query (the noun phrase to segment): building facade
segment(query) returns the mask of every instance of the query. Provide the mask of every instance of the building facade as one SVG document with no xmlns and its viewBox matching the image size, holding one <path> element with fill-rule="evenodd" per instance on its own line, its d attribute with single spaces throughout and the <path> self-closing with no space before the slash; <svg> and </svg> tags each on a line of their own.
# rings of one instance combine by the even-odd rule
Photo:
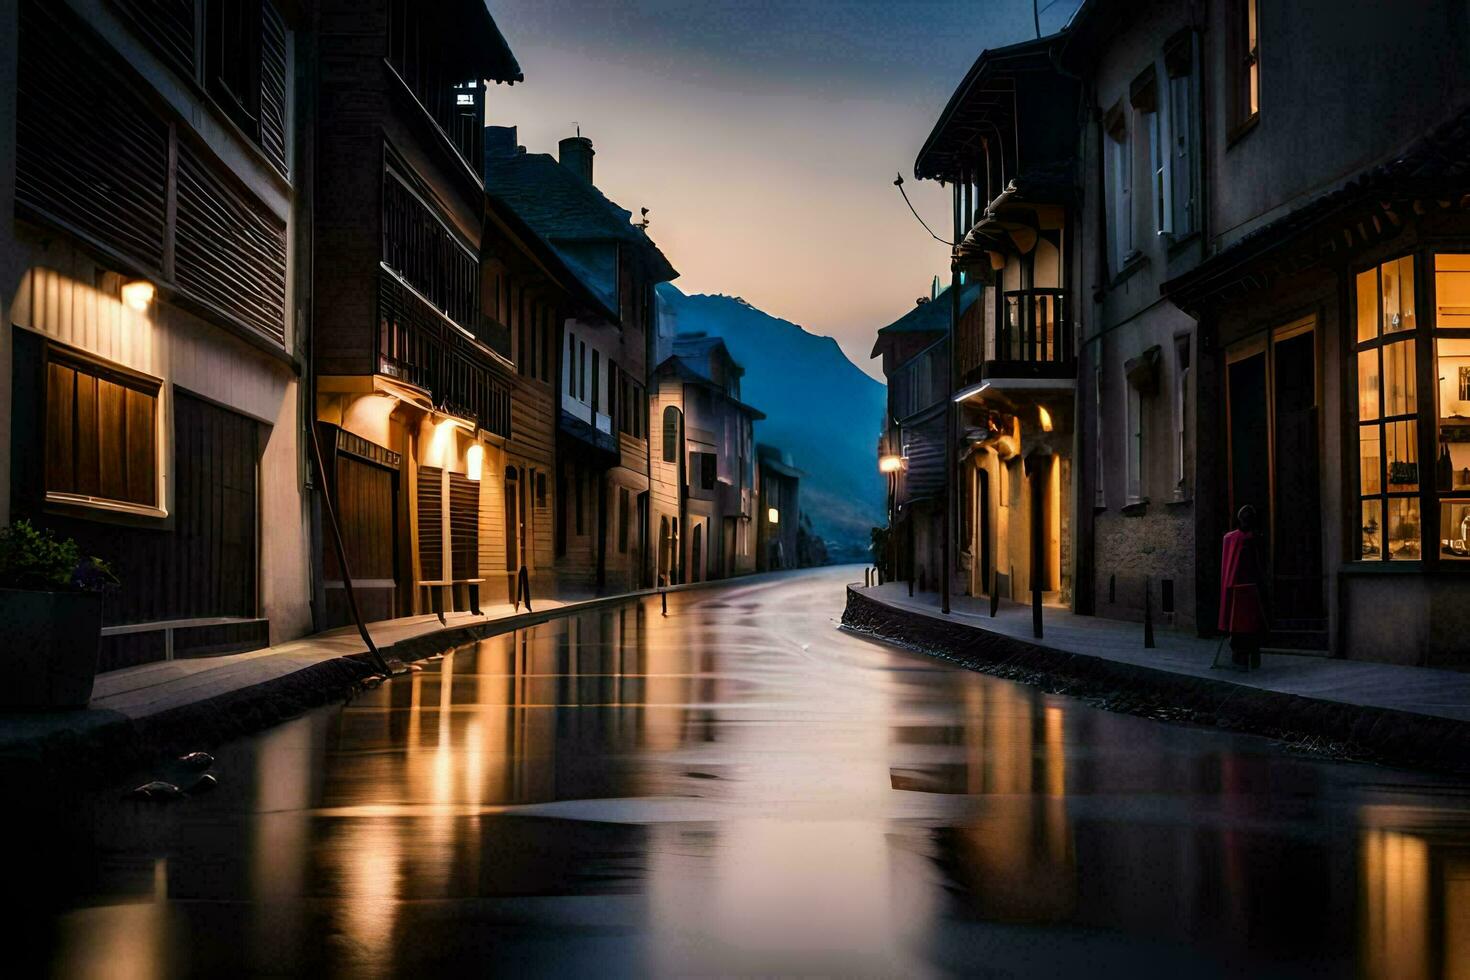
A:
<svg viewBox="0 0 1470 980">
<path fill-rule="evenodd" d="M 1053 39 L 1047 38 L 982 53 L 946 106 L 915 162 L 915 176 L 951 185 L 954 217 L 949 318 L 953 326 L 951 354 L 942 385 L 949 406 L 944 445 L 950 447 L 944 506 L 950 507 L 951 558 L 940 585 L 951 592 L 1070 605 L 1074 598 L 1075 492 L 1074 415 L 1076 379 L 1075 294 L 1066 286 L 1078 256 L 1075 127 L 1058 124 L 1080 109 L 1080 87 L 1053 63 Z M 961 289 L 970 284 L 985 286 L 974 306 L 964 308 Z"/>
<path fill-rule="evenodd" d="M 511 433 L 511 387 L 517 372 L 511 338 L 523 316 L 544 316 L 544 310 L 516 308 L 483 289 L 480 252 L 486 214 L 481 166 L 486 80 L 519 81 L 521 69 L 480 0 L 418 6 L 403 0 L 321 0 L 316 6 L 318 41 L 314 54 L 316 102 L 312 367 L 316 397 L 314 406 L 331 511 L 324 515 L 316 596 L 322 626 L 347 622 L 343 566 L 330 525 L 334 514 L 362 614 L 368 621 L 435 610 L 476 608 L 482 587 L 503 587 L 505 562 L 494 553 L 503 544 L 504 492 L 510 468 L 503 451 Z M 533 495 L 526 525 L 550 518 L 547 497 Z"/>
<path fill-rule="evenodd" d="M 594 183 L 592 142 L 581 135 L 560 141 L 559 158 L 524 152 L 510 135 L 493 137 L 486 163 L 487 190 L 547 242 L 576 274 L 585 292 L 595 299 L 574 309 L 556 326 L 560 361 L 555 478 L 554 553 L 559 589 L 595 593 L 633 589 L 651 583 L 652 566 L 649 554 L 650 486 L 648 367 L 657 320 L 654 287 L 678 274 L 629 213 L 603 196 Z"/>
<path fill-rule="evenodd" d="M 103 670 L 178 656 L 249 649 L 311 629 L 303 389 L 299 376 L 305 355 L 303 171 L 302 14 L 296 4 L 147 4 L 123 0 L 6 0 L 0 7 L 0 333 L 0 450 L 9 478 L 0 482 L 0 521 L 29 519 L 112 563 L 122 586 L 104 599 Z"/>
<path fill-rule="evenodd" d="M 774 446 L 760 444 L 756 446 L 758 498 L 754 520 L 757 528 L 756 570 L 764 572 L 797 567 L 801 557 L 799 546 L 801 524 L 800 491 L 801 472 L 795 468 L 790 454 Z"/>
<path fill-rule="evenodd" d="M 1193 363 L 1198 347 L 1194 318 L 1160 297 L 1161 284 L 1196 267 L 1207 253 L 1208 232 L 1203 190 L 1203 30 L 1198 4 L 1160 3 L 1098 3 L 1086 5 L 1054 48 L 1063 66 L 1083 79 L 1086 109 L 1077 146 L 1079 262 L 1072 263 L 1068 285 L 1072 296 L 1090 298 L 1080 319 L 1077 414 L 1080 451 L 1077 471 L 1077 611 L 1141 620 L 1147 598 L 1158 621 L 1191 630 L 1197 623 L 1195 550 L 1194 467 L 1196 404 Z M 1057 128 L 1078 125 L 1070 110 L 1059 108 L 1053 120 Z"/>
<path fill-rule="evenodd" d="M 756 569 L 755 486 L 754 422 L 766 416 L 740 400 L 740 379 L 744 372 L 719 338 L 695 333 L 674 336 L 671 354 L 653 373 L 657 396 L 652 405 L 660 425 L 660 464 L 683 472 L 677 477 L 680 497 L 677 527 L 686 529 L 677 542 L 669 535 L 675 582 L 699 582 L 749 573 Z"/>
<path fill-rule="evenodd" d="M 1266 535 L 1273 642 L 1355 658 L 1458 667 L 1470 663 L 1470 578 L 1464 519 L 1470 512 L 1470 454 L 1463 419 L 1470 415 L 1470 340 L 1465 269 L 1470 269 L 1467 154 L 1470 150 L 1470 14 L 1459 4 L 1341 5 L 1316 0 L 1285 6 L 1241 0 L 1208 4 L 1198 14 L 1206 82 L 1203 119 L 1206 261 L 1163 284 L 1165 298 L 1199 320 L 1198 401 L 1221 407 L 1198 418 L 1194 507 L 1199 619 L 1212 623 L 1218 596 L 1219 542 L 1240 506 L 1254 505 Z"/>
</svg>

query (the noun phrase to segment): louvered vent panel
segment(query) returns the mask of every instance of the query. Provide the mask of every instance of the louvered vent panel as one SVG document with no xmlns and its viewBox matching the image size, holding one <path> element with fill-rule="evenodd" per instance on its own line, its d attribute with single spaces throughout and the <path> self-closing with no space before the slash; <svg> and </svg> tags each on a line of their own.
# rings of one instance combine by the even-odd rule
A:
<svg viewBox="0 0 1470 980">
<path fill-rule="evenodd" d="M 450 506 L 451 560 L 453 578 L 462 580 L 479 577 L 478 538 L 480 483 L 469 480 L 465 475 L 451 472 L 449 476 Z"/>
<path fill-rule="evenodd" d="M 284 345 L 286 261 L 285 225 L 207 169 L 198 153 L 181 140 L 178 151 L 175 274 L 177 285 L 195 299 L 279 345 Z"/>
<path fill-rule="evenodd" d="M 284 22 L 270 0 L 262 1 L 260 143 L 267 155 L 284 171 L 287 167 L 285 148 L 286 104 L 286 34 Z"/>
<path fill-rule="evenodd" d="M 134 29 L 155 52 L 191 82 L 196 76 L 196 41 L 195 0 L 113 0 L 114 4 Z"/>
<path fill-rule="evenodd" d="M 432 581 L 443 579 L 443 532 L 442 469 L 437 467 L 420 466 L 418 472 L 417 496 L 420 572 L 423 579 Z"/>
<path fill-rule="evenodd" d="M 21 4 L 17 85 L 17 137 L 16 200 L 35 217 L 55 222 L 151 269 L 161 269 L 163 260 L 169 131 L 117 65 L 115 57 L 97 45 L 64 4 L 27 0 Z"/>
</svg>

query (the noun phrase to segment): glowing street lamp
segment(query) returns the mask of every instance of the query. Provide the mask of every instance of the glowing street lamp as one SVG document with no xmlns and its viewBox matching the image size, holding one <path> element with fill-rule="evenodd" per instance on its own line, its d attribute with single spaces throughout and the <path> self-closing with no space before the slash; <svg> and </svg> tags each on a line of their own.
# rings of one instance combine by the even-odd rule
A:
<svg viewBox="0 0 1470 980">
<path fill-rule="evenodd" d="M 468 480 L 474 482 L 480 482 L 482 474 L 484 450 L 482 446 L 477 443 L 470 446 L 466 454 L 466 475 Z"/>
<path fill-rule="evenodd" d="M 1039 420 L 1041 427 L 1044 432 L 1051 432 L 1053 429 L 1053 421 L 1051 415 L 1045 406 L 1038 405 L 1038 410 Z"/>
<path fill-rule="evenodd" d="M 903 457 L 895 455 L 882 455 L 879 460 L 879 471 L 885 474 L 896 473 L 902 469 L 904 461 Z"/>
<path fill-rule="evenodd" d="M 772 524 L 779 524 L 779 513 L 778 509 L 774 507 L 770 507 L 768 510 L 768 522 Z"/>
</svg>

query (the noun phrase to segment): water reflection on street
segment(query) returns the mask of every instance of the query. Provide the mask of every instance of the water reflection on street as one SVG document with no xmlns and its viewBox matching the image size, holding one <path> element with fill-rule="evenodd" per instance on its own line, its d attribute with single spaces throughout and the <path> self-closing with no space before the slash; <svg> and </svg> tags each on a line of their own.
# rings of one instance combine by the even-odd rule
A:
<svg viewBox="0 0 1470 980">
<path fill-rule="evenodd" d="M 116 790 L 10 801 L 11 946 L 30 970 L 97 976 L 263 973 L 382 975 L 422 971 L 540 974 L 933 974 L 1215 976 L 1470 976 L 1470 786 L 1441 778 L 1303 759 L 1262 740 L 1120 716 L 837 632 L 847 570 L 671 595 L 666 620 L 655 601 L 605 608 L 468 646 L 417 674 L 219 750 L 222 785 L 213 794 L 166 806 L 122 802 Z"/>
</svg>

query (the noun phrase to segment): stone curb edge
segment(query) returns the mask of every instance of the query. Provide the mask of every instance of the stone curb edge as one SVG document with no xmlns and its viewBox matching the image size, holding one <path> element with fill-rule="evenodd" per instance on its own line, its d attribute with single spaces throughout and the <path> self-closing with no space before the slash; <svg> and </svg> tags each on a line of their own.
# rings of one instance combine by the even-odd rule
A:
<svg viewBox="0 0 1470 980">
<path fill-rule="evenodd" d="M 1461 774 L 1470 773 L 1470 723 L 1398 710 L 1351 704 L 1260 689 L 1220 679 L 1191 677 L 1164 670 L 1063 651 L 966 624 L 947 622 L 920 612 L 895 608 L 859 593 L 849 585 L 841 628 L 982 672 L 1084 700 L 1108 710 L 1259 735 L 1287 744 L 1290 749 L 1340 759 Z"/>
</svg>

